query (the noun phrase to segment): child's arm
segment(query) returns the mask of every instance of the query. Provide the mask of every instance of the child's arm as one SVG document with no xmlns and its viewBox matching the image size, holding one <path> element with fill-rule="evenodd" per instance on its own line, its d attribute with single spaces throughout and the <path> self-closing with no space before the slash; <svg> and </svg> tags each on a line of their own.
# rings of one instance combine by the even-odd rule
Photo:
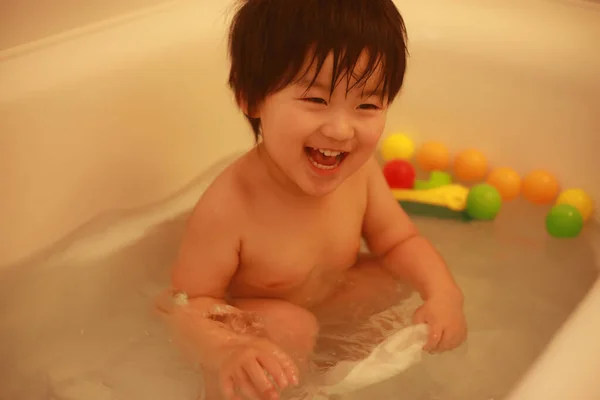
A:
<svg viewBox="0 0 600 400">
<path fill-rule="evenodd" d="M 241 310 L 228 306 L 224 299 L 230 281 L 237 270 L 240 240 L 230 214 L 232 210 L 226 209 L 226 205 L 218 201 L 217 197 L 209 188 L 192 213 L 184 233 L 179 253 L 172 270 L 172 293 L 167 295 L 173 298 L 163 300 L 161 309 L 172 317 L 177 330 L 193 347 L 196 356 L 211 370 L 217 370 L 229 348 L 244 343 L 246 338 L 234 332 L 210 316 L 216 310 L 227 307 L 228 312 L 241 314 Z M 183 293 L 187 299 L 187 305 L 176 304 L 175 293 Z"/>
<path fill-rule="evenodd" d="M 393 196 L 377 163 L 373 158 L 367 167 L 368 171 L 368 188 L 367 207 L 363 225 L 363 234 L 371 252 L 381 257 L 386 265 L 395 276 L 413 285 L 425 300 L 437 294 L 446 292 L 460 296 L 460 292 L 450 272 L 442 258 L 429 241 L 419 234 L 417 228 Z"/>
<path fill-rule="evenodd" d="M 367 208 L 363 223 L 363 234 L 371 252 L 380 257 L 385 267 L 398 278 L 413 285 L 420 293 L 426 303 L 415 312 L 414 323 L 427 323 L 429 327 L 429 339 L 424 349 L 428 351 L 443 351 L 453 349 L 462 343 L 466 337 L 466 322 L 463 310 L 463 296 L 444 261 L 429 241 L 420 235 L 416 227 L 394 198 L 376 161 L 372 160 L 367 167 L 368 183 Z"/>
<path fill-rule="evenodd" d="M 239 207 L 230 207 L 236 198 L 235 189 L 225 184 L 226 180 L 220 180 L 208 189 L 195 208 L 189 220 L 180 250 L 172 271 L 172 290 L 158 304 L 159 310 L 167 314 L 167 318 L 182 338 L 188 354 L 208 371 L 214 373 L 218 378 L 222 393 L 229 400 L 236 399 L 239 393 L 255 398 L 268 399 L 278 398 L 277 389 L 268 377 L 272 377 L 280 390 L 297 383 L 297 368 L 290 356 L 261 333 L 248 328 L 256 322 L 253 316 L 227 304 L 225 299 L 229 285 L 238 268 L 241 243 L 239 231 L 240 218 Z"/>
</svg>

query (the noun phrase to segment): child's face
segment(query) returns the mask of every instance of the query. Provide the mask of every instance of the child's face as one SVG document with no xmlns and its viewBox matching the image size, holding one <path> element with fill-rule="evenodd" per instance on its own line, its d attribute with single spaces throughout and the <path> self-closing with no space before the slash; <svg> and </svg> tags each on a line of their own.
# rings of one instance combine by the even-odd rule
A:
<svg viewBox="0 0 600 400">
<path fill-rule="evenodd" d="M 381 81 L 377 71 L 367 80 L 365 85 L 354 88 L 348 92 L 348 87 L 352 87 L 355 81 L 343 77 L 330 98 L 330 89 L 333 66 L 333 57 L 329 56 L 309 90 L 309 84 L 314 76 L 314 72 L 305 75 L 308 80 L 292 84 L 266 98 L 256 115 L 260 119 L 264 145 L 270 158 L 287 178 L 304 193 L 316 196 L 327 194 L 333 190 L 348 177 L 359 169 L 370 158 L 385 127 L 387 108 L 386 100 L 377 91 L 377 84 Z M 361 57 L 354 72 L 360 77 L 361 68 L 365 68 L 368 57 Z"/>
</svg>

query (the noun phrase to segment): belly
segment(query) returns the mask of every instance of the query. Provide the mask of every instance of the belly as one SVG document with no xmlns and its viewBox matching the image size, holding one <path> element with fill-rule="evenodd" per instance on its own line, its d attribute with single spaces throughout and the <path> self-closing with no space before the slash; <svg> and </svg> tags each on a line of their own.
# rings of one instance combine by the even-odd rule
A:
<svg viewBox="0 0 600 400">
<path fill-rule="evenodd" d="M 334 292 L 344 282 L 345 272 L 356 264 L 361 248 L 360 232 L 349 230 L 342 233 L 328 235 L 312 240 L 293 238 L 281 238 L 261 235 L 261 240 L 248 240 L 241 246 L 240 265 L 229 286 L 228 293 L 230 298 L 273 298 L 286 300 L 303 307 L 311 307 L 320 303 Z"/>
<path fill-rule="evenodd" d="M 248 298 L 273 298 L 285 300 L 306 308 L 310 308 L 321 303 L 338 289 L 344 281 L 346 273 L 356 262 L 356 256 L 348 257 L 348 261 L 326 267 L 322 266 L 312 266 L 302 269 L 303 272 L 291 273 L 282 268 L 278 273 L 269 268 L 248 268 L 240 267 L 240 271 L 234 278 L 229 287 L 229 297 L 233 299 Z"/>
</svg>

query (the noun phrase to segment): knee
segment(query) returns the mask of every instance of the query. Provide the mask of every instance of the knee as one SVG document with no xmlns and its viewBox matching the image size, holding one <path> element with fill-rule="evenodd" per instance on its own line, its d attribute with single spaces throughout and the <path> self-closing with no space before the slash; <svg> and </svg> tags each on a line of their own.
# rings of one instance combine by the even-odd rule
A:
<svg viewBox="0 0 600 400">
<path fill-rule="evenodd" d="M 273 300 L 244 300 L 235 302 L 234 306 L 246 311 L 253 312 L 259 315 L 269 336 L 281 344 L 285 344 L 306 349 L 313 349 L 319 330 L 319 325 L 316 316 L 306 309 L 284 300 Z"/>
<path fill-rule="evenodd" d="M 303 308 L 290 303 L 285 304 L 281 304 L 276 313 L 272 314 L 272 318 L 269 324 L 271 329 L 269 329 L 272 338 L 285 348 L 296 360 L 302 364 L 306 361 L 306 357 L 314 351 L 319 331 L 319 324 L 314 314 Z"/>
<path fill-rule="evenodd" d="M 298 337 L 302 337 L 305 338 L 307 345 L 313 345 L 319 330 L 319 324 L 315 315 L 308 310 L 290 303 L 287 303 L 287 305 L 283 306 L 280 311 L 281 313 L 279 322 L 284 329 Z"/>
</svg>

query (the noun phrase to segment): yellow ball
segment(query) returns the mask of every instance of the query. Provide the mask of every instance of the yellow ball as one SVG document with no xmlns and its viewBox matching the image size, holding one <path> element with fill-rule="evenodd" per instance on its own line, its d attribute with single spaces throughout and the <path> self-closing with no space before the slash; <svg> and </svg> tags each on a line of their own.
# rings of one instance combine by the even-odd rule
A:
<svg viewBox="0 0 600 400">
<path fill-rule="evenodd" d="M 388 161 L 396 159 L 410 160 L 412 158 L 415 151 L 415 147 L 413 142 L 407 135 L 397 133 L 388 136 L 383 141 L 381 147 L 381 154 L 384 160 Z"/>
<path fill-rule="evenodd" d="M 584 221 L 588 220 L 592 214 L 594 209 L 594 203 L 590 196 L 586 192 L 581 189 L 567 189 L 560 194 L 557 199 L 556 204 L 565 204 L 570 205 L 578 209 Z"/>
</svg>

